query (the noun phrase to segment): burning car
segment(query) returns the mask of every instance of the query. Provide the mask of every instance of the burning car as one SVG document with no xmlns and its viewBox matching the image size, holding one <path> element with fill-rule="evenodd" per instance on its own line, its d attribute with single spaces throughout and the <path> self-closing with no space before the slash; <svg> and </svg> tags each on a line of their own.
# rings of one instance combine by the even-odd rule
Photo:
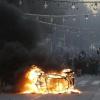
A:
<svg viewBox="0 0 100 100">
<path fill-rule="evenodd" d="M 59 72 L 55 72 L 45 73 L 39 68 L 37 66 L 33 65 L 31 69 L 27 72 L 25 77 L 27 78 L 27 79 L 24 85 L 23 84 L 24 88 L 23 86 L 23 92 L 21 93 L 35 93 L 46 94 L 50 93 L 54 94 L 63 93 L 68 93 L 75 92 L 80 93 L 80 91 L 76 89 L 74 89 L 74 82 L 75 84 L 74 79 L 75 81 L 74 72 L 73 73 L 72 69 L 65 69 Z"/>
</svg>

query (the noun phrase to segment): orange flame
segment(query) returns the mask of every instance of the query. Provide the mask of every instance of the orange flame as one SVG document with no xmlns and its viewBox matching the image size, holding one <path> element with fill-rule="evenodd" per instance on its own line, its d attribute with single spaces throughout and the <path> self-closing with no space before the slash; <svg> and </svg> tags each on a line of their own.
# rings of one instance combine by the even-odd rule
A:
<svg viewBox="0 0 100 100">
<path fill-rule="evenodd" d="M 41 69 L 34 65 L 33 65 L 31 69 L 27 72 L 25 76 L 27 80 L 26 80 L 24 85 L 23 86 L 21 94 L 22 93 L 36 93 L 45 94 L 50 93 L 54 94 L 63 93 L 67 93 L 69 94 L 73 92 L 81 94 L 79 93 L 81 93 L 78 89 L 74 89 L 74 76 L 73 74 L 75 73 L 71 72 L 71 69 L 65 69 L 58 73 L 56 72 L 48 73 L 44 73 Z"/>
</svg>

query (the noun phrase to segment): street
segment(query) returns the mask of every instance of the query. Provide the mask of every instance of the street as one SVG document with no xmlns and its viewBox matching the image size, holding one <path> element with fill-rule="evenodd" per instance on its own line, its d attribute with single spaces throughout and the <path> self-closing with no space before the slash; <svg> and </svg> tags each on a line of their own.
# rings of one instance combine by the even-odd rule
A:
<svg viewBox="0 0 100 100">
<path fill-rule="evenodd" d="M 76 93 L 68 94 L 48 94 L 44 95 L 36 94 L 1 94 L 0 96 L 0 100 L 100 100 L 100 76 L 92 76 L 87 75 L 77 78 L 76 79 L 76 83 L 75 88 L 79 89 L 82 93 L 80 94 L 74 94 Z"/>
</svg>

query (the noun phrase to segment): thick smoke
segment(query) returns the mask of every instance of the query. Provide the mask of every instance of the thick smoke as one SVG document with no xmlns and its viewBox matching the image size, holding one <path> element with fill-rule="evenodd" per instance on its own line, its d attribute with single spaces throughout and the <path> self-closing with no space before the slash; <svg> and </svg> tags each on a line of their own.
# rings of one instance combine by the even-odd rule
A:
<svg viewBox="0 0 100 100">
<path fill-rule="evenodd" d="M 2 77 L 4 79 L 10 79 L 10 78 L 14 73 L 16 71 L 20 70 L 24 67 L 30 64 L 31 55 L 30 51 L 34 50 L 35 49 L 37 44 L 40 39 L 41 33 L 42 33 L 41 29 L 39 25 L 39 23 L 28 18 L 17 8 L 12 5 L 10 5 L 6 3 L 0 3 L 0 77 Z"/>
<path fill-rule="evenodd" d="M 10 42 L 17 41 L 23 44 L 24 46 L 28 47 L 32 45 L 35 46 L 37 41 L 39 37 L 39 35 L 38 26 L 36 22 L 31 20 L 27 19 L 22 12 L 15 7 L 11 5 L 9 5 L 5 3 L 0 3 L 0 41 L 3 42 L 1 41 Z"/>
<path fill-rule="evenodd" d="M 12 5 L 10 5 L 6 3 L 0 3 L 0 78 L 4 79 L 4 82 L 6 79 L 7 83 L 9 79 L 10 80 L 14 79 L 10 76 L 14 76 L 14 74 L 18 72 L 18 73 L 28 66 L 34 64 L 44 66 L 46 67 L 42 67 L 45 71 L 51 69 L 57 69 L 57 68 L 59 66 L 56 65 L 59 61 L 55 63 L 52 56 L 48 55 L 47 50 L 46 51 L 43 47 L 42 49 L 38 46 L 37 48 L 37 45 L 43 37 L 47 36 L 44 31 L 43 31 L 41 27 L 44 26 L 45 28 L 45 25 L 43 25 L 28 17 L 24 15 L 24 13 L 19 10 L 19 9 Z M 53 67 L 55 66 L 53 65 L 57 66 L 57 67 Z M 9 81 L 11 82 L 13 81 Z M 15 82 L 14 80 L 13 82 Z"/>
</svg>

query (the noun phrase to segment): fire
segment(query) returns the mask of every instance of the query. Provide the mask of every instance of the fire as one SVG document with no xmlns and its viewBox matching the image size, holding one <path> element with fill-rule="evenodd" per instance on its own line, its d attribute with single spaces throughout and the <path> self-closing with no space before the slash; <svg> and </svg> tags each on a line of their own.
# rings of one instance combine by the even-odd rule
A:
<svg viewBox="0 0 100 100">
<path fill-rule="evenodd" d="M 35 93 L 46 94 L 50 93 L 54 94 L 63 93 L 67 93 L 69 94 L 73 92 L 81 94 L 80 93 L 82 92 L 78 91 L 80 90 L 74 89 L 74 74 L 71 69 L 65 69 L 60 72 L 57 72 L 45 73 L 39 68 L 37 66 L 33 65 L 31 69 L 26 73 L 25 78 L 27 79 L 24 84 L 22 90 L 21 94 L 22 93 Z"/>
</svg>

